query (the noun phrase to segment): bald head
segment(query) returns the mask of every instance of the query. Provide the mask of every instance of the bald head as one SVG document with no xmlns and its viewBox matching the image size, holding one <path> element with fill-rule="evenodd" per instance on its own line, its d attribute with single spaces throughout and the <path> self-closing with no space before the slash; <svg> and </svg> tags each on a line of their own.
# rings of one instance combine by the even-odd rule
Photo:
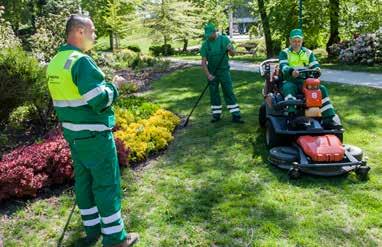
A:
<svg viewBox="0 0 382 247">
<path fill-rule="evenodd" d="M 88 24 L 89 26 L 89 22 L 91 22 L 90 18 L 86 16 L 80 15 L 74 14 L 76 15 L 71 15 L 68 19 L 66 25 L 66 34 L 67 38 L 70 34 L 70 33 L 79 28 L 81 28 L 85 29 Z"/>
<path fill-rule="evenodd" d="M 90 18 L 91 17 L 80 15 L 75 14 L 70 16 L 67 21 L 66 26 L 66 31 L 67 43 L 68 43 L 77 47 L 84 51 L 90 50 L 95 41 L 96 36 L 95 33 L 95 28 L 93 23 Z"/>
</svg>

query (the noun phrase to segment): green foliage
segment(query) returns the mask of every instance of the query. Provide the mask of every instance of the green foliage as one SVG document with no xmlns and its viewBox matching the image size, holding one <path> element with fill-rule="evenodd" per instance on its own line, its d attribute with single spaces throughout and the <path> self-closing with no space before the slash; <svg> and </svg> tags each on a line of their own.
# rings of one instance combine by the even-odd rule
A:
<svg viewBox="0 0 382 247">
<path fill-rule="evenodd" d="M 162 51 L 162 46 L 154 45 L 155 46 L 151 46 L 150 45 L 149 50 L 153 56 L 157 57 L 161 55 Z"/>
<path fill-rule="evenodd" d="M 134 10 L 135 6 L 135 3 L 131 1 L 113 0 L 108 0 L 105 15 L 103 18 L 106 25 L 106 31 L 111 35 L 112 49 L 119 48 L 119 39 L 125 37 L 132 28 L 134 26 L 132 22 L 135 20 Z M 115 46 L 114 44 L 115 41 Z"/>
<path fill-rule="evenodd" d="M 164 0 L 154 1 L 148 0 L 144 2 L 145 10 L 148 14 L 148 16 L 145 20 L 145 25 L 151 29 L 152 35 L 161 37 L 164 45 L 176 39 L 183 40 L 191 39 L 201 35 L 202 21 L 204 19 L 199 16 L 201 10 L 195 6 L 192 2 L 186 1 Z"/>
<path fill-rule="evenodd" d="M 18 31 L 20 27 L 23 24 L 28 23 L 28 22 L 31 17 L 30 8 L 29 4 L 32 0 L 0 0 L 0 6 L 4 6 L 5 8 L 4 18 L 9 22 L 12 27 L 13 31 Z"/>
<path fill-rule="evenodd" d="M 140 47 L 137 45 L 131 45 L 127 46 L 128 49 L 135 52 L 140 53 L 141 51 Z"/>
<path fill-rule="evenodd" d="M 115 63 L 113 67 L 117 69 L 121 69 L 125 68 L 130 67 L 139 56 L 138 54 L 133 51 L 129 49 L 120 49 L 122 50 L 118 50 L 114 55 L 115 59 Z"/>
<path fill-rule="evenodd" d="M 15 35 L 11 27 L 9 22 L 6 21 L 3 17 L 4 12 L 4 8 L 0 5 L 0 49 L 15 47 L 20 46 L 20 42 L 18 38 Z"/>
<path fill-rule="evenodd" d="M 324 60 L 328 55 L 327 51 L 323 48 L 318 48 L 314 50 L 314 53 L 317 58 L 321 63 L 323 58 Z"/>
<path fill-rule="evenodd" d="M 169 56 L 174 55 L 175 51 L 175 49 L 169 44 L 165 44 L 167 45 L 159 45 L 161 46 L 156 45 L 150 47 L 149 50 L 153 56 L 157 57 L 162 55 L 163 56 Z"/>
<path fill-rule="evenodd" d="M 84 11 L 88 12 L 92 19 L 97 30 L 97 35 L 101 37 L 102 36 L 110 35 L 107 29 L 108 27 L 104 19 L 107 14 L 107 9 L 108 5 L 107 5 L 105 0 L 81 0 L 81 7 L 82 7 Z"/>
<path fill-rule="evenodd" d="M 1 107 L 0 116 L 1 121 L 6 120 L 11 112 L 17 107 L 29 102 L 35 104 L 40 109 L 45 108 L 44 105 L 50 103 L 46 98 L 47 89 L 46 86 L 45 70 L 40 65 L 37 60 L 30 56 L 20 49 L 16 49 L 3 49 L 0 53 L 0 103 Z"/>
<path fill-rule="evenodd" d="M 348 0 L 346 1 L 340 1 L 340 34 L 341 38 L 349 40 L 352 39 L 354 34 L 364 34 L 370 32 L 374 32 L 378 30 L 382 25 L 382 18 L 381 14 L 382 10 L 382 2 L 379 0 Z"/>
<path fill-rule="evenodd" d="M 97 35 L 101 37 L 101 36 L 112 35 L 112 33 L 116 33 L 117 37 L 112 37 L 113 43 L 117 43 L 116 44 L 118 48 L 119 42 L 119 38 L 123 37 L 136 27 L 136 22 L 137 18 L 135 10 L 140 3 L 140 0 L 107 0 L 109 1 L 101 0 L 81 0 L 81 5 L 85 11 L 89 12 L 89 16 L 90 15 L 97 29 Z"/>
<path fill-rule="evenodd" d="M 218 1 L 200 0 L 193 0 L 191 1 L 200 9 L 200 13 L 197 13 L 203 25 L 208 22 L 214 23 L 218 29 L 218 30 L 223 31 L 227 29 L 229 25 L 228 20 L 228 13 L 227 15 L 229 9 L 235 10 L 241 6 L 248 4 L 248 1 L 240 0 L 222 0 Z M 201 26 L 201 31 L 203 26 Z"/>
<path fill-rule="evenodd" d="M 7 135 L 2 133 L 0 133 L 0 144 L 1 146 L 5 146 L 9 143 L 9 139 Z M 0 156 L 1 158 L 1 154 L 0 152 Z"/>
<path fill-rule="evenodd" d="M 8 124 L 11 128 L 16 129 L 21 129 L 25 128 L 25 124 L 32 118 L 33 118 L 34 109 L 33 108 L 31 105 L 22 105 L 24 106 L 20 106 L 14 109 L 11 113 L 8 120 Z"/>
<path fill-rule="evenodd" d="M 33 53 L 37 58 L 41 62 L 45 63 L 49 61 L 57 52 L 58 47 L 65 42 L 65 29 L 67 18 L 72 14 L 77 12 L 79 8 L 78 1 L 74 0 L 58 0 L 56 1 L 49 1 L 48 4 L 43 7 L 43 12 L 46 14 L 36 19 L 36 32 L 30 39 L 30 43 Z"/>
<path fill-rule="evenodd" d="M 276 50 L 278 50 L 278 46 L 289 46 L 289 31 L 298 27 L 298 1 L 287 1 L 277 0 L 275 1 L 266 1 L 265 4 L 266 10 L 268 17 L 273 40 L 276 42 Z M 329 20 L 327 8 L 328 3 L 327 0 L 305 0 L 303 3 L 303 26 L 305 45 L 310 48 L 314 48 L 324 45 L 326 41 L 325 37 L 327 36 L 328 30 L 328 20 Z M 257 0 L 255 0 L 250 5 L 254 15 L 258 15 L 259 11 L 258 9 Z M 285 21 L 287 17 L 287 21 Z"/>
<path fill-rule="evenodd" d="M 149 102 L 146 98 L 142 97 L 132 96 L 128 96 L 130 97 L 123 97 L 118 100 L 116 104 L 116 107 L 118 107 L 122 109 L 126 109 L 134 116 L 135 120 L 146 119 L 152 115 L 160 108 L 159 105 Z"/>
<path fill-rule="evenodd" d="M 134 93 L 136 93 L 137 92 L 139 88 L 137 84 L 133 82 L 129 82 L 129 83 L 122 85 L 119 89 L 120 94 L 123 95 L 128 95 Z"/>
</svg>

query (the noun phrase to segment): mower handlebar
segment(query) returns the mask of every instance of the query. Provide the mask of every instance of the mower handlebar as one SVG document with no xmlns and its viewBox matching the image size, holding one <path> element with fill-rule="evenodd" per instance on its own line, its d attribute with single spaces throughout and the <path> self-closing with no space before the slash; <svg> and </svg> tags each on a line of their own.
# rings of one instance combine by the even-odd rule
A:
<svg viewBox="0 0 382 247">
<path fill-rule="evenodd" d="M 315 78 L 319 78 L 321 76 L 321 72 L 315 69 L 297 69 L 297 71 L 301 74 L 297 77 L 300 79 L 313 78 L 311 77 Z M 302 74 L 303 76 L 300 75 Z"/>
<path fill-rule="evenodd" d="M 261 63 L 259 68 L 261 76 L 264 76 L 265 75 L 264 66 L 265 66 L 272 63 L 278 63 L 279 61 L 279 59 L 268 59 L 266 60 Z"/>
<path fill-rule="evenodd" d="M 274 108 L 280 110 L 278 109 L 282 109 L 288 106 L 304 106 L 305 104 L 306 103 L 302 100 L 298 99 L 294 100 L 287 100 L 281 101 L 275 104 L 274 107 Z"/>
</svg>

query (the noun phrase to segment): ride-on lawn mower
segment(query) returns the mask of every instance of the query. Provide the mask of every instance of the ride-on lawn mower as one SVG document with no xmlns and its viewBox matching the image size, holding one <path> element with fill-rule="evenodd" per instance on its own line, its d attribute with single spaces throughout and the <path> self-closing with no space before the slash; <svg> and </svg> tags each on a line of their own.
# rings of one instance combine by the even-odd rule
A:
<svg viewBox="0 0 382 247">
<path fill-rule="evenodd" d="M 278 70 L 278 59 L 269 59 L 260 64 L 260 69 L 261 75 L 265 77 L 265 85 L 263 91 L 264 101 L 259 110 L 259 122 L 266 132 L 266 144 L 269 149 L 269 159 L 270 163 L 280 168 L 289 170 L 288 174 L 291 179 L 296 179 L 300 177 L 302 173 L 312 174 L 322 176 L 333 176 L 345 174 L 354 171 L 360 179 L 367 179 L 370 168 L 367 163 L 363 158 L 363 152 L 360 148 L 350 145 L 342 145 L 344 129 L 325 129 L 323 126 L 320 108 L 322 104 L 322 96 L 319 88 L 320 84 L 319 78 L 320 74 L 317 70 L 307 69 L 303 69 L 299 70 L 300 78 L 304 80 L 302 94 L 296 96 L 296 100 L 285 100 L 280 91 L 282 83 Z M 296 107 L 296 114 L 292 116 L 288 115 L 287 106 Z"/>
</svg>

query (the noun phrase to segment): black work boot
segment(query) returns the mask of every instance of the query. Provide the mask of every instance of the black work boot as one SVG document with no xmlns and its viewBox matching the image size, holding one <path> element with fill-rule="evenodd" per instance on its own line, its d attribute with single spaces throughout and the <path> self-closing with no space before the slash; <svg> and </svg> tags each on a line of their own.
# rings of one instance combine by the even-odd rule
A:
<svg viewBox="0 0 382 247">
<path fill-rule="evenodd" d="M 333 115 L 335 116 L 324 117 L 322 122 L 323 124 L 324 129 L 333 130 L 341 130 L 343 127 L 339 118 L 337 115 Z"/>
<path fill-rule="evenodd" d="M 243 124 L 244 122 L 241 118 L 241 116 L 237 116 L 233 115 L 232 118 L 232 122 L 236 123 L 240 123 Z"/>
</svg>

